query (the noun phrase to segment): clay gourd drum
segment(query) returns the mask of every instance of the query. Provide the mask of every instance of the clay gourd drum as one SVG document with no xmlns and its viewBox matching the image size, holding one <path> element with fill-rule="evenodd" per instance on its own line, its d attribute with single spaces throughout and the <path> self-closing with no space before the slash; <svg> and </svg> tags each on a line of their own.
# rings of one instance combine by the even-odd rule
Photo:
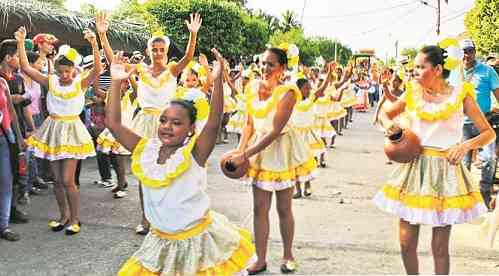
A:
<svg viewBox="0 0 499 276">
<path fill-rule="evenodd" d="M 221 169 L 225 176 L 232 179 L 238 179 L 244 176 L 246 173 L 249 167 L 249 161 L 247 160 L 241 165 L 237 167 L 233 164 L 230 162 L 228 162 L 232 157 L 238 153 L 239 152 L 235 150 L 225 153 L 222 157 L 220 163 Z"/>
<path fill-rule="evenodd" d="M 386 155 L 389 159 L 399 163 L 408 163 L 415 159 L 422 153 L 423 149 L 419 139 L 415 133 L 408 129 L 404 129 L 399 132 L 394 134 L 393 134 L 385 139 L 384 151 Z"/>
</svg>

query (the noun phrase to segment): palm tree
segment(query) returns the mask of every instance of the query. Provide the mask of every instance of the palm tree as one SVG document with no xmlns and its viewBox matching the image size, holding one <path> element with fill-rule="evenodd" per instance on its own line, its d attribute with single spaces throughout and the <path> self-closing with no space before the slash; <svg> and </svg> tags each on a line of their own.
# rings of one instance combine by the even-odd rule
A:
<svg viewBox="0 0 499 276">
<path fill-rule="evenodd" d="M 286 10 L 282 15 L 281 28 L 283 32 L 286 32 L 294 28 L 301 27 L 301 24 L 298 22 L 296 13 L 295 13 L 291 10 Z"/>
<path fill-rule="evenodd" d="M 279 19 L 277 17 L 267 14 L 263 11 L 260 9 L 257 10 L 257 11 L 253 13 L 256 17 L 262 18 L 267 24 L 267 31 L 269 35 L 269 36 L 273 34 L 280 29 Z"/>
</svg>

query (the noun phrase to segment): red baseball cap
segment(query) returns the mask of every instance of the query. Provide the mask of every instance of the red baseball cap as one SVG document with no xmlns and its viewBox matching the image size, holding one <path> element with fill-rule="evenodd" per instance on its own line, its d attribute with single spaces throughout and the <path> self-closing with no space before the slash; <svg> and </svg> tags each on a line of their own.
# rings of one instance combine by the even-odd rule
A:
<svg viewBox="0 0 499 276">
<path fill-rule="evenodd" d="M 45 42 L 52 44 L 54 44 L 58 42 L 58 40 L 54 35 L 50 34 L 43 33 L 39 33 L 33 37 L 33 42 L 37 45 L 39 45 Z"/>
</svg>

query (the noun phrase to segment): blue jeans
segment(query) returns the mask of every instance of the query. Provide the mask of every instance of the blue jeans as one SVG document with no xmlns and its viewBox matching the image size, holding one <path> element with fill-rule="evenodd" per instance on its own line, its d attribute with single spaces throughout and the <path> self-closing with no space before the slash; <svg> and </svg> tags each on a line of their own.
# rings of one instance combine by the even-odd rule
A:
<svg viewBox="0 0 499 276">
<path fill-rule="evenodd" d="M 490 196 L 490 190 L 493 184 L 495 179 L 496 165 L 496 145 L 495 141 L 487 145 L 482 148 L 482 151 L 479 155 L 480 159 L 482 159 L 482 164 L 480 186 L 480 190 L 485 203 L 488 207 L 491 197 Z M 473 138 L 479 135 L 479 130 L 472 124 L 464 124 L 463 129 L 463 139 L 466 140 Z M 471 166 L 471 152 L 468 152 L 464 158 L 464 163 L 469 170 Z"/>
<path fill-rule="evenodd" d="M 9 145 L 7 140 L 5 136 L 0 133 L 0 232 L 2 232 L 8 227 L 9 223 L 11 207 L 13 187 L 13 180 L 11 163 L 10 156 Z"/>
</svg>

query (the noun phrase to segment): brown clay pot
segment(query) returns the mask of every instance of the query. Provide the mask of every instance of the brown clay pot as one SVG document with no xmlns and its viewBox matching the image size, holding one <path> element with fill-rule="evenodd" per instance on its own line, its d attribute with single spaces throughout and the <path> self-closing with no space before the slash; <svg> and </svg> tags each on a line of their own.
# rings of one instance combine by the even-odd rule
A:
<svg viewBox="0 0 499 276">
<path fill-rule="evenodd" d="M 246 173 L 249 167 L 249 162 L 247 159 L 245 163 L 237 167 L 235 166 L 230 162 L 228 162 L 232 157 L 233 156 L 239 153 L 239 151 L 235 150 L 225 153 L 222 157 L 220 163 L 221 169 L 225 176 L 232 179 L 238 179 L 244 176 Z"/>
<path fill-rule="evenodd" d="M 408 163 L 415 159 L 422 153 L 423 149 L 419 140 L 418 136 L 409 129 L 404 129 L 397 133 L 390 136 L 385 139 L 384 151 L 386 155 L 389 159 L 399 163 Z"/>
</svg>

